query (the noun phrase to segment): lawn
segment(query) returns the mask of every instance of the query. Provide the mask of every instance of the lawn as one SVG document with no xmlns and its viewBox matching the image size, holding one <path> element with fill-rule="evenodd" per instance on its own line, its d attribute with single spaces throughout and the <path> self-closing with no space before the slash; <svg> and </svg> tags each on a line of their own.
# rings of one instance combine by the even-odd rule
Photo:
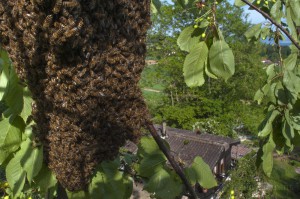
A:
<svg viewBox="0 0 300 199">
<path fill-rule="evenodd" d="M 299 198 L 300 194 L 300 174 L 295 173 L 295 168 L 300 167 L 300 162 L 293 161 L 293 166 L 288 158 L 278 158 L 274 159 L 274 165 L 271 177 L 267 181 L 273 185 L 273 190 L 271 194 L 272 198 L 281 199 L 281 198 L 288 199 L 288 198 L 292 199 Z"/>
</svg>

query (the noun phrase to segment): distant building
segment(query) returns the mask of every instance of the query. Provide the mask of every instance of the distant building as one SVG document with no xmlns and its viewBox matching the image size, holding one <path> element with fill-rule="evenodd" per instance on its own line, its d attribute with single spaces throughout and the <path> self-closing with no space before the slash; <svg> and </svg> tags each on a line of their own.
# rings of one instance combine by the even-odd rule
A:
<svg viewBox="0 0 300 199">
<path fill-rule="evenodd" d="M 158 61 L 156 60 L 146 60 L 145 63 L 146 61 L 146 65 L 154 65 L 158 63 Z"/>
<path fill-rule="evenodd" d="M 267 59 L 263 59 L 261 62 L 264 64 L 269 65 L 273 63 L 272 61 Z"/>
<path fill-rule="evenodd" d="M 240 140 L 227 137 L 220 136 L 204 133 L 196 133 L 192 131 L 179 129 L 168 127 L 163 128 L 163 125 L 154 125 L 157 131 L 161 136 L 165 140 L 170 144 L 170 150 L 172 154 L 182 167 L 187 167 L 192 164 L 195 157 L 200 156 L 209 166 L 215 175 L 219 180 L 227 174 L 232 167 L 232 163 L 241 157 L 251 152 L 252 151 L 245 146 L 240 144 Z M 199 184 L 195 184 L 195 190 L 197 190 L 197 194 L 203 198 L 214 196 L 219 189 L 219 187 L 211 188 L 213 189 L 198 191 L 202 189 Z M 138 149 L 136 145 L 131 142 L 126 142 L 125 148 L 132 153 L 136 153 Z"/>
<path fill-rule="evenodd" d="M 187 166 L 191 164 L 196 156 L 200 156 L 210 167 L 213 172 L 216 176 L 221 176 L 226 174 L 231 167 L 231 160 L 232 162 L 231 151 L 233 146 L 240 144 L 240 140 L 236 140 L 228 137 L 219 136 L 205 133 L 198 134 L 192 131 L 173 128 L 167 127 L 167 134 L 165 139 L 169 144 L 172 152 L 174 156 L 178 158 Z M 154 125 L 158 131 L 162 127 L 159 125 Z"/>
</svg>

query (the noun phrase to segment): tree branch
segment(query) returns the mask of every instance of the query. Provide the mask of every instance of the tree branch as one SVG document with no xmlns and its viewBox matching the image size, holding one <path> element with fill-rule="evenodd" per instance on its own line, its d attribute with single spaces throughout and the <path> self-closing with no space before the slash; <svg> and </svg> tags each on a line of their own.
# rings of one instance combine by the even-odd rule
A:
<svg viewBox="0 0 300 199">
<path fill-rule="evenodd" d="M 268 14 L 261 10 L 257 7 L 255 6 L 247 0 L 240 0 L 245 3 L 253 9 L 260 13 L 262 15 L 278 28 L 285 34 L 296 47 L 300 50 L 300 46 L 299 44 L 290 34 L 281 24 L 279 24 L 271 18 Z"/>
<path fill-rule="evenodd" d="M 167 158 L 173 168 L 177 174 L 181 179 L 184 184 L 185 184 L 186 188 L 189 192 L 191 196 L 190 197 L 190 198 L 195 199 L 197 199 L 197 196 L 193 188 L 186 177 L 182 169 L 177 163 L 174 159 L 170 152 L 164 144 L 161 139 L 157 132 L 152 123 L 148 122 L 150 123 L 147 123 L 147 127 L 151 134 L 161 150 Z"/>
</svg>

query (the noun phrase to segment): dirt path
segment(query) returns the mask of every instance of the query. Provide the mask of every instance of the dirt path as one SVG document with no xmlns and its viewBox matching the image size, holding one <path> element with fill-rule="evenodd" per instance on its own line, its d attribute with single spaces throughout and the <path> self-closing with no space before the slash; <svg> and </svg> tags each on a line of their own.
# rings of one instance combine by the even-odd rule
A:
<svg viewBox="0 0 300 199">
<path fill-rule="evenodd" d="M 148 88 L 142 88 L 142 90 L 147 91 L 159 93 L 162 92 L 162 91 L 154 89 Z"/>
</svg>

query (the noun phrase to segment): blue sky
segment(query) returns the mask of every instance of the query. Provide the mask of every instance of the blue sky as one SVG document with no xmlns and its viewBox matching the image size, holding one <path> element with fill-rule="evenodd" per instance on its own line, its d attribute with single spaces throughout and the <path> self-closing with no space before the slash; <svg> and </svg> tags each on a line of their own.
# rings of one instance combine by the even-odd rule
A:
<svg viewBox="0 0 300 199">
<path fill-rule="evenodd" d="M 260 14 L 255 11 L 251 10 L 248 10 L 249 6 L 244 6 L 245 13 L 249 13 L 249 18 L 248 18 L 251 23 L 255 24 L 265 21 L 265 18 L 260 15 Z M 234 4 L 234 0 L 229 0 L 230 3 Z M 167 2 L 171 3 L 171 0 L 167 0 Z"/>
</svg>

